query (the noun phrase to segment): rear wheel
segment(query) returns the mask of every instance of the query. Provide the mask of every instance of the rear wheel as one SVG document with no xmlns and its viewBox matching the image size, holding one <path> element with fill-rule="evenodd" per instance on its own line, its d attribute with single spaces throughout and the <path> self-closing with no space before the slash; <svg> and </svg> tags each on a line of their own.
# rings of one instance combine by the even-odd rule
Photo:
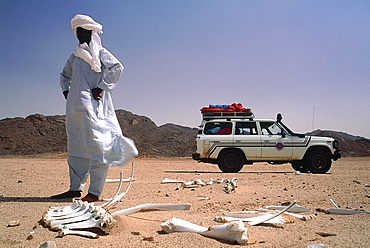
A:
<svg viewBox="0 0 370 248">
<path fill-rule="evenodd" d="M 243 167 L 245 160 L 244 155 L 238 150 L 228 150 L 223 152 L 222 152 L 219 157 L 218 162 L 219 169 L 223 172 L 228 173 L 235 173 L 240 171 Z"/>
<path fill-rule="evenodd" d="M 329 153 L 324 150 L 319 149 L 315 149 L 308 152 L 305 157 L 304 161 L 304 165 L 310 172 L 315 173 L 326 173 L 331 167 L 331 165 L 332 161 L 331 161 Z"/>
</svg>

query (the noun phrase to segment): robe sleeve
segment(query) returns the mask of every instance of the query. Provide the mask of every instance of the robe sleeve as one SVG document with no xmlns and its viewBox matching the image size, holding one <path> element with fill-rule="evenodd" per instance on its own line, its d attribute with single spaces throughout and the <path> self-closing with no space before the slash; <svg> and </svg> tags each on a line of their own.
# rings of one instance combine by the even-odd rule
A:
<svg viewBox="0 0 370 248">
<path fill-rule="evenodd" d="M 117 84 L 124 68 L 120 61 L 113 56 L 107 49 L 103 48 L 100 52 L 100 59 L 105 68 L 105 76 L 102 80 L 98 85 L 97 87 L 101 88 L 102 90 L 113 91 Z"/>
<path fill-rule="evenodd" d="M 61 74 L 60 75 L 60 85 L 62 89 L 62 92 L 67 91 L 69 91 L 70 86 L 71 82 L 72 74 L 72 65 L 74 57 L 74 55 L 72 54 L 67 61 L 65 66 Z"/>
</svg>

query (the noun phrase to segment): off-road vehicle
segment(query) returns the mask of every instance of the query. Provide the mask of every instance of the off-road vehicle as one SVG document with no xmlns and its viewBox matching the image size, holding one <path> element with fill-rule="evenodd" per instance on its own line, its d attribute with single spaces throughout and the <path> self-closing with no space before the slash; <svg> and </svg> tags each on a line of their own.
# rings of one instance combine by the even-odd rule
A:
<svg viewBox="0 0 370 248">
<path fill-rule="evenodd" d="M 196 138 L 196 153 L 193 154 L 193 159 L 201 162 L 217 164 L 220 170 L 224 172 L 237 172 L 241 170 L 244 164 L 252 164 L 255 162 L 267 162 L 273 164 L 277 164 L 290 163 L 295 171 L 318 173 L 326 173 L 331 168 L 332 160 L 336 160 L 341 157 L 338 141 L 328 137 L 309 136 L 304 134 L 299 134 L 295 133 L 282 123 L 282 114 L 277 114 L 276 120 L 256 119 L 253 113 L 248 109 L 243 112 L 212 112 L 212 108 L 207 111 L 202 113 L 203 119 Z"/>
</svg>

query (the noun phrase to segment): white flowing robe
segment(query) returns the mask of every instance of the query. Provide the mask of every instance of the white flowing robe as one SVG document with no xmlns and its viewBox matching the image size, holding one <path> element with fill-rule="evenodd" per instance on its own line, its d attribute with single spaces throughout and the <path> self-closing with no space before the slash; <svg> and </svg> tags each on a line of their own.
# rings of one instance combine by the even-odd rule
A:
<svg viewBox="0 0 370 248">
<path fill-rule="evenodd" d="M 67 98 L 66 117 L 66 126 L 68 142 L 68 155 L 85 158 L 92 160 L 96 160 L 107 166 L 124 166 L 128 161 L 139 154 L 132 140 L 123 136 L 114 109 L 111 94 L 117 84 L 123 69 L 122 65 L 107 49 L 101 48 L 99 55 L 103 70 L 99 73 L 91 70 L 91 66 L 82 59 L 72 54 L 67 61 L 60 78 L 60 85 L 63 91 L 70 91 Z M 92 90 L 97 87 L 102 89 L 102 98 L 98 101 L 93 98 Z"/>
</svg>

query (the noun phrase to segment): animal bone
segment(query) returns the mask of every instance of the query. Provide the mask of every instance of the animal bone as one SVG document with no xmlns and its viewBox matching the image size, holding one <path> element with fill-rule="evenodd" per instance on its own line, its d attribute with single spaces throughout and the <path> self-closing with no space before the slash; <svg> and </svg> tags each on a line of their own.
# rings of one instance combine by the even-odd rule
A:
<svg viewBox="0 0 370 248">
<path fill-rule="evenodd" d="M 240 220 L 244 222 L 254 222 L 262 219 L 263 218 L 267 218 L 272 216 L 277 213 L 275 212 L 268 212 L 248 211 L 240 211 L 242 212 L 238 212 L 224 213 L 224 216 L 217 216 L 215 217 L 215 221 L 223 223 L 227 222 L 236 221 Z M 276 224 L 291 223 L 295 221 L 290 217 L 286 215 L 280 215 L 265 222 L 264 223 Z"/>
<path fill-rule="evenodd" d="M 331 203 L 338 209 L 339 209 L 339 205 L 338 207 L 337 204 L 331 199 L 330 198 Z"/>
<path fill-rule="evenodd" d="M 79 201 L 81 202 L 81 205 L 72 210 L 68 211 L 58 212 L 53 211 L 55 210 L 48 210 L 50 211 L 44 213 L 43 218 L 43 220 L 47 222 L 50 221 L 54 220 L 61 219 L 76 217 L 82 215 L 90 210 L 92 212 L 95 207 L 93 203 L 83 202 Z"/>
<path fill-rule="evenodd" d="M 340 209 L 335 202 L 331 199 L 330 198 L 331 203 L 337 208 L 333 209 L 329 209 L 325 210 L 325 213 L 332 214 L 349 215 L 361 213 L 365 213 L 370 214 L 370 212 L 368 211 L 348 210 L 350 209 Z"/>
<path fill-rule="evenodd" d="M 247 244 L 248 240 L 246 229 L 242 221 L 237 221 L 217 226 L 212 226 L 208 228 L 197 225 L 187 221 L 175 218 L 172 218 L 161 224 L 162 229 L 165 233 L 178 232 L 192 232 L 200 234 L 200 235 L 220 240 L 224 240 L 234 242 L 238 244 Z"/>
<path fill-rule="evenodd" d="M 331 214 L 348 215 L 356 214 L 361 213 L 365 213 L 370 214 L 370 212 L 368 211 L 362 211 L 346 209 L 328 209 L 327 208 L 326 213 Z"/>
<path fill-rule="evenodd" d="M 102 230 L 105 234 L 108 234 L 115 223 L 116 222 L 112 216 L 103 209 L 99 211 L 95 212 L 91 215 L 89 219 L 80 222 L 64 224 L 56 226 L 51 226 L 51 230 L 58 230 L 64 228 L 62 227 L 66 227 L 69 229 L 81 229 L 94 228 L 98 228 Z"/>
<path fill-rule="evenodd" d="M 226 223 L 236 221 L 250 222 L 255 220 L 259 217 L 252 218 L 254 217 L 249 218 L 245 217 L 240 217 L 222 216 L 216 216 L 214 220 L 217 222 L 224 223 Z M 263 223 L 276 224 L 290 223 L 294 222 L 289 219 L 286 219 L 286 220 L 281 216 L 279 216 L 275 218 L 265 222 Z"/>
<path fill-rule="evenodd" d="M 113 200 L 116 196 L 117 197 L 121 189 L 123 180 L 123 174 L 124 173 L 120 172 L 120 178 L 118 179 L 119 181 L 119 185 L 117 190 L 116 193 L 113 198 L 109 199 L 101 199 L 104 201 L 109 201 L 109 202 Z M 112 182 L 111 180 L 113 179 L 106 179 L 106 182 Z M 133 178 L 129 178 L 129 181 L 127 182 L 131 182 L 132 179 L 133 181 Z"/>
<path fill-rule="evenodd" d="M 191 206 L 191 204 L 153 204 L 149 203 L 147 204 L 143 204 L 133 207 L 130 208 L 117 211 L 112 214 L 113 217 L 117 215 L 129 215 L 138 212 L 150 211 L 157 210 L 169 210 L 167 211 L 176 210 L 189 210 Z"/>
<path fill-rule="evenodd" d="M 304 207 L 302 207 L 298 205 L 296 205 L 292 206 L 289 210 L 289 212 L 298 213 L 306 212 L 311 211 L 311 210 Z M 267 206 L 263 209 L 272 210 L 281 210 L 286 208 L 286 206 Z M 259 208 L 258 210 L 260 210 Z"/>
<path fill-rule="evenodd" d="M 92 203 L 81 201 L 82 200 L 73 199 L 73 203 L 71 205 L 62 207 L 49 207 L 49 209 L 46 215 L 55 216 L 67 215 L 71 213 L 72 212 L 76 212 L 80 211 L 82 208 L 86 208 L 89 207 Z"/>
<path fill-rule="evenodd" d="M 117 191 L 114 197 L 110 201 L 99 206 L 94 206 L 94 203 L 83 202 L 83 201 L 74 199 L 72 205 L 61 207 L 50 207 L 48 211 L 43 214 L 42 223 L 51 230 L 60 230 L 59 236 L 63 236 L 69 234 L 73 234 L 85 236 L 96 239 L 97 235 L 91 232 L 85 231 L 79 231 L 74 229 L 100 228 L 105 234 L 108 234 L 116 221 L 113 217 L 113 215 L 122 214 L 127 215 L 141 211 L 164 210 L 185 210 L 190 209 L 191 204 L 143 204 L 131 208 L 118 211 L 112 215 L 107 212 L 110 209 L 126 195 L 133 181 L 133 162 L 132 164 L 132 172 L 129 185 L 125 192 L 119 194 L 122 184 L 122 172 L 120 175 L 120 183 Z"/>
<path fill-rule="evenodd" d="M 263 223 L 264 223 L 276 217 L 285 212 L 295 205 L 296 202 L 294 200 L 290 205 L 286 207 L 277 213 L 271 216 L 265 217 L 263 217 L 259 219 L 252 222 L 249 222 L 249 224 L 253 226 L 253 225 L 257 225 Z"/>
<path fill-rule="evenodd" d="M 298 214 L 289 212 L 288 211 L 283 214 L 298 218 L 299 219 L 304 221 L 316 218 L 317 216 L 315 214 L 303 215 Z M 258 209 L 259 211 L 274 212 L 276 213 L 276 211 L 272 211 L 268 209 L 265 209 L 261 208 L 263 209 Z"/>
<path fill-rule="evenodd" d="M 228 193 L 232 192 L 236 192 L 235 191 L 237 187 L 236 178 L 231 179 L 229 182 L 228 181 L 224 187 L 224 192 Z"/>
<path fill-rule="evenodd" d="M 93 232 L 88 231 L 74 230 L 72 230 L 68 229 L 70 228 L 64 227 L 58 231 L 58 237 L 62 237 L 68 235 L 77 235 L 92 238 L 99 238 L 99 235 Z"/>
<path fill-rule="evenodd" d="M 92 215 L 96 214 L 97 215 L 99 211 L 106 211 L 100 207 L 93 207 L 95 208 L 90 208 L 85 211 L 81 211 L 76 214 L 68 215 L 67 217 L 69 218 L 55 219 L 50 220 L 52 221 L 46 222 L 46 225 L 52 227 L 57 227 L 61 225 L 71 223 L 84 221 L 90 219 Z M 81 214 L 79 213 L 82 212 Z"/>
<path fill-rule="evenodd" d="M 129 184 L 125 192 L 122 193 L 118 195 L 119 191 L 120 191 L 120 187 L 115 196 L 108 202 L 101 205 L 101 207 L 105 207 L 107 211 L 112 208 L 126 195 L 129 190 L 131 186 L 133 181 L 134 167 L 134 163 L 132 163 L 132 167 L 130 179 L 131 179 Z"/>
<path fill-rule="evenodd" d="M 185 181 L 170 179 L 166 178 L 162 180 L 162 184 L 169 183 L 185 183 Z"/>
</svg>

